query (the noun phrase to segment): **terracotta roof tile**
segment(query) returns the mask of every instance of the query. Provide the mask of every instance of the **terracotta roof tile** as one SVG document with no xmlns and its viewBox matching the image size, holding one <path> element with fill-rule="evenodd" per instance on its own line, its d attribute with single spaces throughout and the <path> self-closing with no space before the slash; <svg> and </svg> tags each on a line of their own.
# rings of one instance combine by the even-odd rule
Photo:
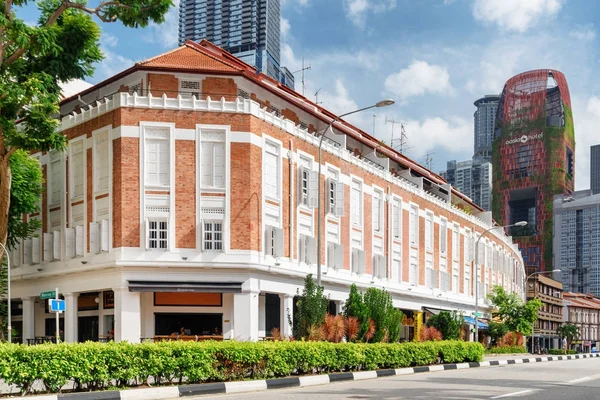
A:
<svg viewBox="0 0 600 400">
<path fill-rule="evenodd" d="M 233 72 L 241 70 L 224 61 L 218 59 L 196 48 L 191 47 L 186 44 L 185 45 L 171 51 L 138 63 L 140 66 L 156 68 L 163 68 L 185 70 L 197 70 L 226 71 Z"/>
</svg>

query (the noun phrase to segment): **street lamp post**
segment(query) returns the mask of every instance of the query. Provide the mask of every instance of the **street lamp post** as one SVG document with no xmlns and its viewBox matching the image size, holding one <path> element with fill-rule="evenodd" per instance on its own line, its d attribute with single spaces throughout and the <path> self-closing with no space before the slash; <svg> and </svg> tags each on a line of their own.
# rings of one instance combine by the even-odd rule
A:
<svg viewBox="0 0 600 400">
<path fill-rule="evenodd" d="M 321 152 L 323 140 L 328 131 L 333 125 L 336 122 L 345 116 L 364 111 L 369 109 L 389 106 L 395 103 L 393 99 L 386 99 L 378 102 L 374 105 L 342 114 L 333 119 L 322 133 L 319 141 L 318 152 L 318 178 L 317 180 L 318 184 L 317 221 L 317 285 L 321 286 L 321 211 Z"/>
<path fill-rule="evenodd" d="M 519 221 L 518 223 L 502 226 L 494 226 L 488 229 L 481 233 L 476 242 L 475 247 L 475 255 L 474 259 L 475 263 L 475 342 L 479 341 L 478 313 L 479 297 L 479 280 L 478 273 L 479 271 L 478 258 L 479 250 L 478 252 L 479 243 L 482 237 L 489 232 L 496 229 L 506 228 L 516 226 L 526 226 L 528 221 Z"/>
<path fill-rule="evenodd" d="M 8 304 L 7 317 L 8 318 L 7 325 L 7 332 L 8 342 L 12 344 L 12 337 L 11 314 L 11 287 L 10 282 L 11 278 L 10 273 L 10 259 L 9 254 L 4 245 L 0 242 L 0 247 L 6 256 L 7 260 L 7 300 Z M 1 254 L 0 259 L 1 261 Z"/>
<path fill-rule="evenodd" d="M 551 271 L 541 271 L 535 272 L 527 276 L 526 281 L 526 285 L 531 277 L 535 275 L 540 275 L 544 274 L 557 273 L 562 271 L 559 269 L 555 269 Z M 535 336 L 535 320 L 532 324 L 532 328 L 531 345 L 532 354 L 536 353 L 535 352 L 535 346 L 534 342 Z M 535 286 L 534 289 L 534 296 L 532 297 L 535 297 Z"/>
</svg>

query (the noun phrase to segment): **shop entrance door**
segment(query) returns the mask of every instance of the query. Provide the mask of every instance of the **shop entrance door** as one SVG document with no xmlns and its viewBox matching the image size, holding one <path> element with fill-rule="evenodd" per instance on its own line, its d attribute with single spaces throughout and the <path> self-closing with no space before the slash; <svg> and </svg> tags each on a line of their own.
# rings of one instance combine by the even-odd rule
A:
<svg viewBox="0 0 600 400">
<path fill-rule="evenodd" d="M 90 316 L 86 317 L 78 317 L 78 342 L 97 341 L 99 334 L 98 329 L 99 325 L 98 316 Z"/>
</svg>

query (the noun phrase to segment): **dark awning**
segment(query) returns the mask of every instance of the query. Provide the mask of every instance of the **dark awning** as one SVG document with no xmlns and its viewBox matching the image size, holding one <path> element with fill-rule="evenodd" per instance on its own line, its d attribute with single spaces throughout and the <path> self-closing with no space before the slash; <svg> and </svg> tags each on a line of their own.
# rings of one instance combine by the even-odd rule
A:
<svg viewBox="0 0 600 400">
<path fill-rule="evenodd" d="M 434 315 L 438 315 L 440 312 L 441 311 L 447 311 L 449 310 L 444 310 L 435 308 L 427 307 L 423 307 L 423 311 L 429 312 L 430 313 Z"/>
<path fill-rule="evenodd" d="M 213 293 L 241 293 L 242 286 L 242 282 L 179 282 L 157 281 L 129 281 L 129 292 L 190 292 Z"/>
</svg>

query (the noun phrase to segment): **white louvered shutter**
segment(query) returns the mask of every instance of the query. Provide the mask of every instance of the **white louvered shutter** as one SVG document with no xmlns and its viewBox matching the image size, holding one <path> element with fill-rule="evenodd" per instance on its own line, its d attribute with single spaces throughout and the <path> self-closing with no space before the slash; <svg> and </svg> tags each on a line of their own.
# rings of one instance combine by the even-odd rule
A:
<svg viewBox="0 0 600 400">
<path fill-rule="evenodd" d="M 202 177 L 202 186 L 206 187 L 210 187 L 214 186 L 213 179 L 213 156 L 212 158 L 213 150 L 213 144 L 209 142 L 205 143 L 202 143 L 202 150 L 201 154 L 202 160 L 201 159 Z"/>
<path fill-rule="evenodd" d="M 94 254 L 100 253 L 99 252 L 100 248 L 99 247 L 99 228 L 98 223 L 94 222 L 90 222 L 90 252 Z"/>
<path fill-rule="evenodd" d="M 339 181 L 336 182 L 335 191 L 335 215 L 339 217 L 343 216 L 344 212 L 344 185 Z"/>
<path fill-rule="evenodd" d="M 100 250 L 104 252 L 108 252 L 109 250 L 109 220 L 107 219 L 103 219 L 100 225 L 101 229 L 100 243 L 101 245 Z"/>
<path fill-rule="evenodd" d="M 75 255 L 78 256 L 83 256 L 84 254 L 84 229 L 83 225 L 77 225 L 75 228 Z"/>
<path fill-rule="evenodd" d="M 273 253 L 275 257 L 282 257 L 283 255 L 283 230 L 279 228 L 274 228 L 275 235 L 274 240 L 274 251 Z"/>
<path fill-rule="evenodd" d="M 327 264 L 328 268 L 336 269 L 335 260 L 336 252 L 336 247 L 335 243 L 331 242 L 327 242 Z"/>
<path fill-rule="evenodd" d="M 266 226 L 265 233 L 265 254 L 268 255 L 274 255 L 273 242 L 273 229 L 275 229 L 271 226 Z"/>
<path fill-rule="evenodd" d="M 66 256 L 67 258 L 71 258 L 75 257 L 75 229 L 73 228 L 67 228 L 65 229 L 66 251 Z"/>
<path fill-rule="evenodd" d="M 344 246 L 340 244 L 336 244 L 335 249 L 335 267 L 338 269 L 343 269 L 344 251 Z"/>
<path fill-rule="evenodd" d="M 40 259 L 41 242 L 39 237 L 33 237 L 32 240 L 32 252 L 31 250 L 32 258 L 32 264 L 39 264 L 41 260 Z"/>
<path fill-rule="evenodd" d="M 225 154 L 224 143 L 214 143 L 214 187 L 225 188 Z"/>
<path fill-rule="evenodd" d="M 43 261 L 52 261 L 53 239 L 53 235 L 50 233 L 43 233 Z"/>
<path fill-rule="evenodd" d="M 308 206 L 311 208 L 318 208 L 318 190 L 319 186 L 318 173 L 317 171 L 309 171 L 308 197 Z"/>
<path fill-rule="evenodd" d="M 311 237 L 307 237 L 307 262 L 308 264 L 312 264 L 316 263 L 317 258 L 316 257 L 316 242 L 315 238 Z"/>
<path fill-rule="evenodd" d="M 29 238 L 24 240 L 23 245 L 24 243 L 23 256 L 23 262 L 26 266 L 32 264 L 32 240 L 33 239 Z"/>
<path fill-rule="evenodd" d="M 358 250 L 358 259 L 359 263 L 358 267 L 360 275 L 365 273 L 366 265 L 365 266 L 366 262 L 365 253 L 363 250 Z"/>
<path fill-rule="evenodd" d="M 61 232 L 59 231 L 54 231 L 53 234 L 53 260 L 60 260 L 61 258 Z"/>
<path fill-rule="evenodd" d="M 16 267 L 20 266 L 21 264 L 21 256 L 22 242 L 17 242 L 15 250 L 14 248 L 13 254 L 11 258 L 12 264 Z"/>
<path fill-rule="evenodd" d="M 169 142 L 166 140 L 161 140 L 159 143 L 159 184 L 164 186 L 168 186 L 170 182 L 169 176 L 170 174 L 170 165 Z"/>
</svg>

